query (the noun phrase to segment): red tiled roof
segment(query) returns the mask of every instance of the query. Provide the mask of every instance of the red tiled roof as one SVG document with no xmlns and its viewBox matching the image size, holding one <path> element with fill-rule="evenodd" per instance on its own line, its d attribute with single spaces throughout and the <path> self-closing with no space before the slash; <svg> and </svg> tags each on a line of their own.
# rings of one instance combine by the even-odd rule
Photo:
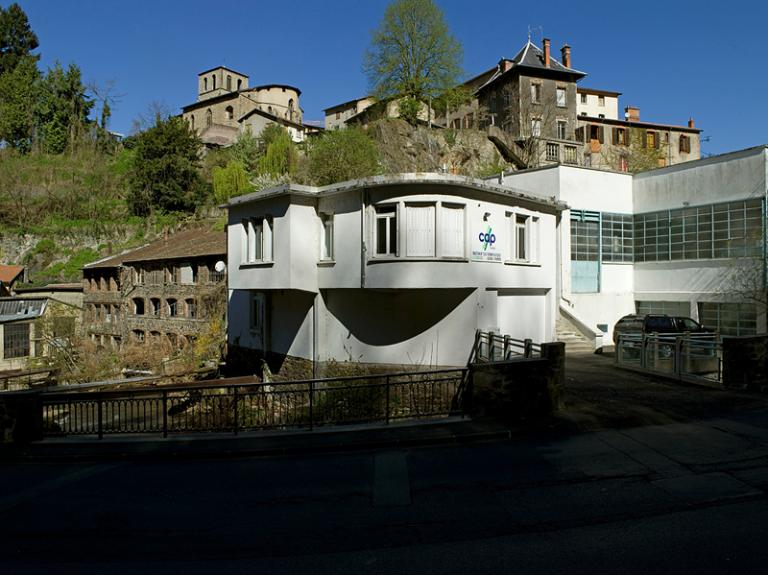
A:
<svg viewBox="0 0 768 575">
<path fill-rule="evenodd" d="M 11 284 L 22 274 L 24 270 L 24 266 L 12 265 L 0 265 L 0 282 L 7 284 Z"/>
</svg>

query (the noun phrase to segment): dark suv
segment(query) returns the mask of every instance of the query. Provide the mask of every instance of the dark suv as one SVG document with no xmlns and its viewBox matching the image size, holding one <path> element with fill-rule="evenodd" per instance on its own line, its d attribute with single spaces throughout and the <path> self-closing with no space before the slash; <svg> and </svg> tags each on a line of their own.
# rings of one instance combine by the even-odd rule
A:
<svg viewBox="0 0 768 575">
<path fill-rule="evenodd" d="M 666 333 L 708 333 L 712 332 L 691 318 L 678 316 L 656 315 L 641 315 L 631 314 L 621 318 L 615 325 L 613 333 L 613 341 L 615 345 L 618 342 L 619 334 L 626 333 L 646 334 L 655 333 L 665 334 Z"/>
</svg>

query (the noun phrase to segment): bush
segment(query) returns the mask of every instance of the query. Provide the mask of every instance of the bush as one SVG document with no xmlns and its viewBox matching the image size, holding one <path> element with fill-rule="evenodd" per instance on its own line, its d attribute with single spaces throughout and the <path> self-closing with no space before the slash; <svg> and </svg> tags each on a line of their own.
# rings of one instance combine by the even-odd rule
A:
<svg viewBox="0 0 768 575">
<path fill-rule="evenodd" d="M 369 137 L 365 131 L 356 127 L 350 127 L 343 130 L 328 131 L 316 140 L 311 142 L 308 153 L 309 175 L 311 182 L 317 185 L 326 185 L 342 181 L 361 178 L 374 175 L 380 172 L 378 147 L 373 139 Z"/>
</svg>

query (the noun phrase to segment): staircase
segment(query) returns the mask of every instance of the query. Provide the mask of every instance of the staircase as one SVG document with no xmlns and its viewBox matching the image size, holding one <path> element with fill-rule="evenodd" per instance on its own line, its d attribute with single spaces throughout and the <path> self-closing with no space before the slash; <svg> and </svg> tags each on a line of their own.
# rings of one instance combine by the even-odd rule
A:
<svg viewBox="0 0 768 575">
<path fill-rule="evenodd" d="M 566 355 L 579 354 L 591 354 L 595 352 L 595 344 L 582 334 L 576 326 L 567 318 L 560 314 L 557 319 L 556 324 L 556 331 L 557 341 L 566 343 Z"/>
</svg>

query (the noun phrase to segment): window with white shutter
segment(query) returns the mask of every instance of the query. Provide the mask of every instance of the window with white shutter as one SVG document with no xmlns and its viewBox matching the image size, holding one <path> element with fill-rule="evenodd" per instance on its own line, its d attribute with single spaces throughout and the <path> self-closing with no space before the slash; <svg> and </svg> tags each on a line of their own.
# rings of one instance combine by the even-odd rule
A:
<svg viewBox="0 0 768 575">
<path fill-rule="evenodd" d="M 407 257 L 435 257 L 435 205 L 406 204 L 406 253 Z"/>
<path fill-rule="evenodd" d="M 461 258 L 465 256 L 464 223 L 464 207 L 460 205 L 441 204 L 441 225 L 442 257 L 450 257 Z"/>
</svg>

